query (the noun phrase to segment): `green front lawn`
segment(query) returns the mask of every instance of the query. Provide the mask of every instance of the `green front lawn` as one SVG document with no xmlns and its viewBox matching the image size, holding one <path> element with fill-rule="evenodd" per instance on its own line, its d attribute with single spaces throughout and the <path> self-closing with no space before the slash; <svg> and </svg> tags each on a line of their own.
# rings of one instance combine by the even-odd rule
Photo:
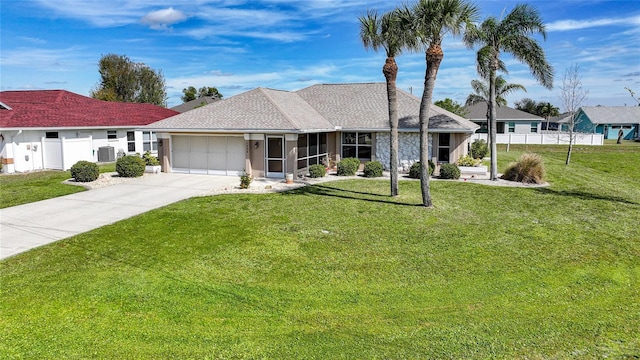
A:
<svg viewBox="0 0 640 360">
<path fill-rule="evenodd" d="M 563 166 L 564 155 L 560 150 L 539 148 L 546 162 L 550 188 L 504 188 L 457 182 L 432 181 L 433 210 L 415 206 L 421 202 L 418 181 L 401 181 L 399 198 L 388 198 L 388 181 L 354 180 L 333 182 L 284 193 L 259 195 L 239 194 L 197 198 L 166 207 L 47 246 L 0 262 L 0 335 L 0 353 L 6 358 L 212 358 L 363 358 L 632 358 L 640 355 L 640 188 L 636 177 L 640 172 L 640 152 L 630 147 L 627 152 L 575 152 L 571 166 Z M 500 169 L 523 152 L 500 153 Z"/>
<path fill-rule="evenodd" d="M 0 175 L 0 209 L 66 195 L 86 190 L 85 188 L 78 186 L 63 184 L 62 182 L 71 178 L 70 171 L 38 171 L 29 173 Z M 100 172 L 111 172 L 115 171 L 115 163 L 100 165 Z"/>
</svg>

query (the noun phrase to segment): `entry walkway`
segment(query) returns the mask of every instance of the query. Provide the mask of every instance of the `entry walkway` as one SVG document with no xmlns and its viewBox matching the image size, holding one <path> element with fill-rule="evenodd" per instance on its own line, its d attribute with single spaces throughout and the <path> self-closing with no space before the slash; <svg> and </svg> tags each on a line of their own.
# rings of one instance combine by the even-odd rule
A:
<svg viewBox="0 0 640 360">
<path fill-rule="evenodd" d="M 232 189 L 238 186 L 240 180 L 236 177 L 161 173 L 132 180 L 128 182 L 23 205 L 7 208 L 0 210 L 0 260 L 46 244 L 107 225 L 166 205 L 196 196 L 212 194 L 227 189 Z M 277 183 L 282 181 L 260 179 L 261 185 L 266 185 L 270 182 Z"/>
</svg>

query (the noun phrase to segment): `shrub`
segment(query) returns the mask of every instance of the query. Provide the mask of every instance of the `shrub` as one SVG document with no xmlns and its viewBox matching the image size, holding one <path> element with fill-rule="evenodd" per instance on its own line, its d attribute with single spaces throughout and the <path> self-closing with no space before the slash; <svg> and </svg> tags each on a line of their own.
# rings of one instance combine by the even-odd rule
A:
<svg viewBox="0 0 640 360">
<path fill-rule="evenodd" d="M 323 164 L 315 164 L 310 166 L 309 167 L 309 176 L 312 178 L 317 178 L 324 177 L 326 174 L 326 170 Z"/>
<path fill-rule="evenodd" d="M 240 188 L 243 189 L 248 189 L 253 179 L 253 178 L 251 175 L 247 174 L 245 170 L 243 170 L 243 171 L 240 175 Z"/>
<path fill-rule="evenodd" d="M 117 160 L 116 165 L 116 170 L 121 177 L 138 177 L 143 175 L 145 168 L 145 161 L 138 156 L 134 155 L 125 155 Z"/>
<path fill-rule="evenodd" d="M 354 176 L 358 170 L 360 165 L 360 160 L 356 158 L 345 158 L 338 163 L 337 168 L 337 176 Z"/>
<path fill-rule="evenodd" d="M 542 158 L 536 154 L 523 154 L 518 161 L 519 162 L 509 164 L 501 178 L 507 180 L 527 183 L 542 184 L 544 181 L 545 171 Z"/>
<path fill-rule="evenodd" d="M 482 159 L 488 154 L 489 150 L 488 146 L 485 140 L 479 139 L 473 142 L 471 146 L 471 156 L 475 159 Z"/>
<path fill-rule="evenodd" d="M 81 160 L 74 164 L 70 169 L 71 175 L 77 182 L 91 182 L 96 180 L 99 176 L 99 169 L 98 165 L 92 162 Z"/>
<path fill-rule="evenodd" d="M 418 161 L 414 163 L 413 163 L 409 171 L 409 177 L 412 178 L 420 178 L 420 162 Z M 433 173 L 435 168 L 435 164 L 430 160 L 428 161 L 429 167 L 429 175 L 431 176 Z"/>
<path fill-rule="evenodd" d="M 377 161 L 373 161 L 365 163 L 363 171 L 365 176 L 369 178 L 376 177 L 381 177 L 383 173 L 383 166 L 381 162 Z"/>
<path fill-rule="evenodd" d="M 156 166 L 160 164 L 158 159 L 157 157 L 152 155 L 149 151 L 146 151 L 142 157 L 145 162 L 146 166 Z"/>
<path fill-rule="evenodd" d="M 441 165 L 440 170 L 440 178 L 445 179 L 459 179 L 460 175 L 460 171 L 457 165 L 455 164 L 450 163 L 446 163 Z"/>
<path fill-rule="evenodd" d="M 458 167 L 459 166 L 472 167 L 477 166 L 481 163 L 479 159 L 475 159 L 469 155 L 465 155 L 465 156 L 460 157 L 457 162 Z"/>
</svg>

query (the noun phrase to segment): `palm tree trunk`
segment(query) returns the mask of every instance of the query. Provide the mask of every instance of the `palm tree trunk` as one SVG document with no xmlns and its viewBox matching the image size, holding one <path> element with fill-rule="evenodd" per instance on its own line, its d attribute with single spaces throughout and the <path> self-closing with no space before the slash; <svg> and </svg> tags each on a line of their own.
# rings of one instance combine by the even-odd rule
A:
<svg viewBox="0 0 640 360">
<path fill-rule="evenodd" d="M 491 156 L 490 175 L 490 180 L 497 181 L 497 153 L 496 136 L 497 130 L 496 91 L 496 71 L 492 68 L 490 72 L 489 91 L 489 104 L 490 124 L 491 122 L 490 131 Z"/>
<path fill-rule="evenodd" d="M 430 110 L 438 69 L 443 58 L 443 52 L 440 45 L 432 43 L 426 52 L 426 65 L 425 84 L 422 98 L 420 106 L 419 118 L 420 124 L 420 175 L 423 206 L 428 207 L 433 207 L 430 193 L 429 180 L 428 152 L 429 138 L 429 124 Z"/>
<path fill-rule="evenodd" d="M 388 103 L 390 134 L 390 189 L 391 196 L 397 196 L 398 194 L 398 139 L 398 119 L 397 100 L 396 81 L 398 70 L 398 68 L 394 58 L 388 56 L 383 67 L 383 73 L 386 79 Z"/>
</svg>

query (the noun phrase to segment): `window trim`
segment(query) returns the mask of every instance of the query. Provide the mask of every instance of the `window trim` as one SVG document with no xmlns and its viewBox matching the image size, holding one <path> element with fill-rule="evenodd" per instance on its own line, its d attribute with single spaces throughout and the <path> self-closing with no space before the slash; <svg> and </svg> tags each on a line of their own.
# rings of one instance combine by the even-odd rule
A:
<svg viewBox="0 0 640 360">
<path fill-rule="evenodd" d="M 128 151 L 130 153 L 134 153 L 136 152 L 135 131 L 127 131 L 126 135 Z M 132 140 L 129 139 L 129 135 L 132 134 Z M 133 145 L 133 149 L 131 149 L 131 145 Z"/>
<path fill-rule="evenodd" d="M 117 141 L 118 139 L 118 131 L 116 130 L 107 130 L 107 140 L 110 141 Z"/>
</svg>

